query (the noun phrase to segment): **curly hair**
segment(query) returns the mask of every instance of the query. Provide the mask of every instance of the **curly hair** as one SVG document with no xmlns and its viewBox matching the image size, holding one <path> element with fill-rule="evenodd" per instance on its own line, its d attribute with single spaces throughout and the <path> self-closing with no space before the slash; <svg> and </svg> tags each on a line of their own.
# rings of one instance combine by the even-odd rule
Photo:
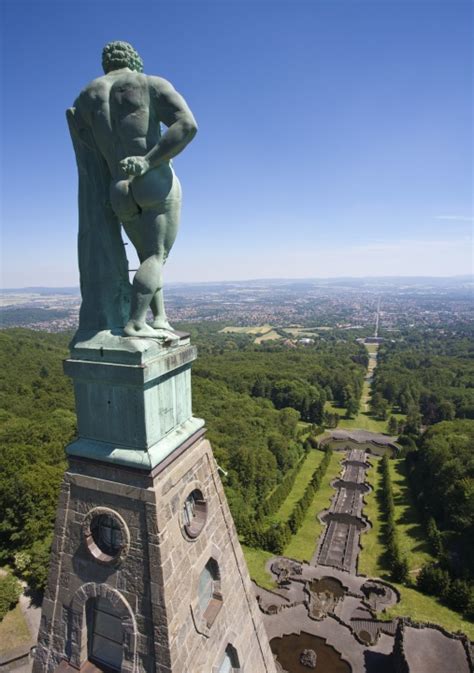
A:
<svg viewBox="0 0 474 673">
<path fill-rule="evenodd" d="M 123 41 L 114 41 L 107 44 L 102 51 L 102 65 L 105 73 L 122 68 L 127 67 L 134 71 L 143 72 L 143 61 L 131 44 Z"/>
</svg>

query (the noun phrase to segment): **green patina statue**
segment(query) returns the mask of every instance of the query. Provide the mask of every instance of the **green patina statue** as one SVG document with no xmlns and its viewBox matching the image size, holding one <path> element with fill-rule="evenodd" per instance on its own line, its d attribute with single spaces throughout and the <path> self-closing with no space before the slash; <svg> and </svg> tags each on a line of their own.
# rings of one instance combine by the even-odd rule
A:
<svg viewBox="0 0 474 673">
<path fill-rule="evenodd" d="M 192 139 L 198 130 L 195 120 L 185 101 L 165 79 L 143 74 L 143 62 L 131 45 L 125 42 L 111 42 L 104 47 L 102 62 L 105 75 L 94 80 L 82 91 L 67 115 L 78 166 L 79 178 L 79 261 L 82 299 L 78 333 L 93 333 L 109 329 L 113 334 L 169 339 L 173 335 L 164 309 L 162 269 L 177 234 L 181 205 L 181 188 L 170 162 Z M 120 231 L 121 223 L 136 249 L 141 264 L 130 287 L 128 278 L 128 266 Z M 146 323 L 146 314 L 150 307 L 154 317 L 151 325 Z M 161 122 L 168 128 L 161 134 Z"/>
</svg>

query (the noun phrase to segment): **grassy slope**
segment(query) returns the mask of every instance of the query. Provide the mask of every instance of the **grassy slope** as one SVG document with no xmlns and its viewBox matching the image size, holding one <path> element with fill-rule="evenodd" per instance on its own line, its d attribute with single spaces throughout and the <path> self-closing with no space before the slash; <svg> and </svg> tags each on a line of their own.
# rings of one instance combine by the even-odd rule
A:
<svg viewBox="0 0 474 673">
<path fill-rule="evenodd" d="M 380 577 L 389 580 L 389 572 L 383 562 L 384 547 L 382 536 L 382 514 L 377 494 L 381 479 L 380 473 L 377 469 L 379 460 L 371 457 L 373 465 L 368 472 L 368 480 L 374 490 L 365 496 L 366 504 L 364 511 L 374 526 L 361 536 L 362 550 L 359 557 L 359 572 L 372 577 Z M 474 624 L 463 619 L 460 614 L 440 604 L 434 597 L 426 596 L 414 589 L 390 582 L 400 591 L 402 601 L 385 613 L 383 618 L 391 618 L 395 616 L 408 616 L 415 620 L 437 623 L 452 631 L 459 630 L 474 639 Z M 393 485 L 395 504 L 395 514 L 398 525 L 400 545 L 408 557 L 411 569 L 415 570 L 424 559 L 430 558 L 417 518 L 406 487 L 404 472 L 400 467 L 401 461 L 397 460 L 390 463 L 392 474 L 396 476 Z"/>
<path fill-rule="evenodd" d="M 322 481 L 320 488 L 316 494 L 311 505 L 308 510 L 299 531 L 293 536 L 284 551 L 284 555 L 291 558 L 302 561 L 309 561 L 315 551 L 318 539 L 323 527 L 316 515 L 329 506 L 330 500 L 336 491 L 329 484 L 340 472 L 341 468 L 340 464 L 344 457 L 344 453 L 340 452 L 334 452 L 332 456 L 325 476 Z"/>
<path fill-rule="evenodd" d="M 272 589 L 277 586 L 265 569 L 265 565 L 269 559 L 275 556 L 275 554 L 259 549 L 257 549 L 241 545 L 251 578 L 262 587 L 268 589 Z"/>
<path fill-rule="evenodd" d="M 397 616 L 408 616 L 417 621 L 429 622 L 441 625 L 453 632 L 460 631 L 464 633 L 472 640 L 474 640 L 474 623 L 464 620 L 460 614 L 451 610 L 438 602 L 434 597 L 426 596 L 414 589 L 391 582 L 400 591 L 401 597 L 401 601 L 384 614 L 384 618 L 391 618 Z"/>
<path fill-rule="evenodd" d="M 382 565 L 382 558 L 384 551 L 380 505 L 377 499 L 377 492 L 380 487 L 381 477 L 379 469 L 379 460 L 374 457 L 370 457 L 371 466 L 367 474 L 367 481 L 372 486 L 372 490 L 364 496 L 365 504 L 363 511 L 370 521 L 372 526 L 369 530 L 361 535 L 361 542 L 362 548 L 359 555 L 358 566 L 358 572 L 370 576 L 379 577 L 384 573 L 384 569 Z"/>
<path fill-rule="evenodd" d="M 402 553 L 407 555 L 411 573 L 415 575 L 422 565 L 434 560 L 431 554 L 426 540 L 424 531 L 420 523 L 416 509 L 413 503 L 406 479 L 406 473 L 403 459 L 390 461 L 390 471 L 395 507 L 395 520 L 399 537 L 399 542 Z"/>
<path fill-rule="evenodd" d="M 280 507 L 272 518 L 277 521 L 287 521 L 293 509 L 295 504 L 303 495 L 304 491 L 312 476 L 315 470 L 321 462 L 324 456 L 324 452 L 316 450 L 311 450 L 303 462 L 296 478 L 292 489 Z"/>
<path fill-rule="evenodd" d="M 28 645 L 31 640 L 30 633 L 23 615 L 20 608 L 19 603 L 15 608 L 8 613 L 0 623 L 0 654 L 3 654 L 15 648 Z"/>
</svg>

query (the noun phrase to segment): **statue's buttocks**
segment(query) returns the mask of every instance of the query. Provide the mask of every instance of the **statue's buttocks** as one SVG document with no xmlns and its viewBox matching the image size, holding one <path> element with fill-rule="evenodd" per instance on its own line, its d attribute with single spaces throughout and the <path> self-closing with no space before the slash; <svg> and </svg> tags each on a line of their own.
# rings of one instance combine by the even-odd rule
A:
<svg viewBox="0 0 474 673">
<path fill-rule="evenodd" d="M 144 209 L 163 206 L 169 201 L 181 201 L 181 189 L 180 184 L 174 172 L 169 164 L 164 164 L 156 168 L 152 169 L 143 175 L 128 179 L 119 178 L 111 182 L 110 193 L 111 204 L 114 211 L 126 227 L 127 221 Z"/>
</svg>

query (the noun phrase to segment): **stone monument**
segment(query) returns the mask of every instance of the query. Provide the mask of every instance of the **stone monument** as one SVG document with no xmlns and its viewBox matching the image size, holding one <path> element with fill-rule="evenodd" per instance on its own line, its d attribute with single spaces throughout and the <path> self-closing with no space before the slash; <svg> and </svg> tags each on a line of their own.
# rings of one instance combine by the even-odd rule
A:
<svg viewBox="0 0 474 673">
<path fill-rule="evenodd" d="M 79 171 L 79 258 L 82 298 L 79 327 L 64 367 L 74 384 L 79 437 L 66 448 L 69 462 L 62 485 L 33 672 L 70 671 L 140 673 L 275 673 L 274 661 L 210 445 L 205 436 L 204 422 L 191 414 L 191 364 L 197 355 L 186 334 L 174 332 L 166 319 L 162 293 L 162 268 L 175 237 L 179 221 L 181 188 L 169 161 L 193 138 L 197 126 L 185 101 L 165 79 L 143 75 L 141 59 L 129 44 L 121 42 L 105 46 L 103 63 L 106 74 L 87 86 L 67 114 Z M 141 264 L 132 285 L 128 282 L 128 267 L 121 237 L 121 224 L 136 247 Z M 145 321 L 148 308 L 154 313 L 151 325 Z M 162 135 L 160 123 L 168 128 Z"/>
</svg>

